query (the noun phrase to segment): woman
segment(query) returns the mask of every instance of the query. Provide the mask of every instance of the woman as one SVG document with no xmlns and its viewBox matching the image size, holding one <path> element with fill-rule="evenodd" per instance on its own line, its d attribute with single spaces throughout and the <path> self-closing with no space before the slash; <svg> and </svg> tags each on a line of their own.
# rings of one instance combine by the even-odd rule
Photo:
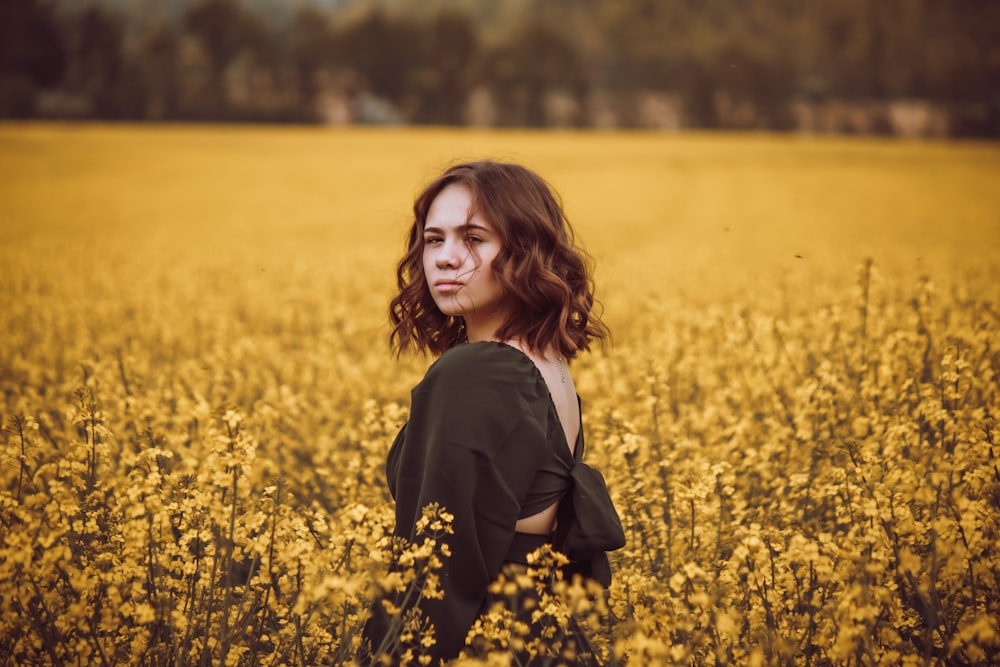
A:
<svg viewBox="0 0 1000 667">
<path fill-rule="evenodd" d="M 562 210 L 546 183 L 532 171 L 514 164 L 482 161 L 455 165 L 428 186 L 416 200 L 407 251 L 397 270 L 399 293 L 391 302 L 392 341 L 397 351 L 427 350 L 439 356 L 413 391 L 410 417 L 390 448 L 386 468 L 389 487 L 396 502 L 396 535 L 414 541 L 417 521 L 425 507 L 434 502 L 454 516 L 453 533 L 444 537 L 451 554 L 439 572 L 443 599 L 423 599 L 418 605 L 435 627 L 434 658 L 456 658 L 476 617 L 485 610 L 488 587 L 507 563 L 526 563 L 527 554 L 549 541 L 556 548 L 569 547 L 573 570 L 608 584 L 611 578 L 605 551 L 624 545 L 621 527 L 600 476 L 581 462 L 583 443 L 579 401 L 567 363 L 577 354 L 609 333 L 592 309 L 594 302 L 589 273 Z M 388 621 L 378 605 L 366 633 L 377 651 Z"/>
</svg>

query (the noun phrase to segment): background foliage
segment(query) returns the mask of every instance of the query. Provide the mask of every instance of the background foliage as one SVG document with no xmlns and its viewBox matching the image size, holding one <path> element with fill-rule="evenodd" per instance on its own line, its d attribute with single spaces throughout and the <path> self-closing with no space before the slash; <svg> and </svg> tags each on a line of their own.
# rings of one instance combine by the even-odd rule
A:
<svg viewBox="0 0 1000 667">
<path fill-rule="evenodd" d="M 71 2 L 67 0 L 7 0 L 0 9 L 0 117 L 20 117 L 300 122 L 462 124 L 530 127 L 551 126 L 731 128 L 947 136 L 998 136 L 1000 129 L 1000 6 L 988 0 L 843 0 L 834 3 L 803 0 L 658 0 L 578 1 L 444 0 L 415 3 L 384 1 L 241 2 L 237 0 Z"/>
<path fill-rule="evenodd" d="M 991 145 L 691 135 L 131 127 L 29 125 L 0 127 L 0 399 L 0 661 L 4 664 L 334 664 L 347 662 L 375 581 L 386 581 L 382 553 L 392 514 L 381 466 L 427 360 L 390 358 L 384 315 L 414 193 L 455 156 L 489 155 L 526 162 L 551 179 L 598 267 L 597 283 L 615 345 L 575 361 L 590 461 L 605 471 L 630 543 L 614 555 L 610 626 L 591 626 L 596 640 L 629 665 L 782 664 L 993 664 L 1000 652 L 998 397 L 998 151 Z M 502 618 L 483 621 L 501 648 Z"/>
</svg>

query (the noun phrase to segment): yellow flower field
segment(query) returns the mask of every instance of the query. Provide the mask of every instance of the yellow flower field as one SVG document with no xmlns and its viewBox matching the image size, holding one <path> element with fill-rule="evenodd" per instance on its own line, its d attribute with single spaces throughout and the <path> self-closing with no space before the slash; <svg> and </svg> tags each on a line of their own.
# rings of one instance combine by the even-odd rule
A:
<svg viewBox="0 0 1000 667">
<path fill-rule="evenodd" d="M 409 548 L 413 573 L 385 575 L 392 506 L 383 479 L 384 456 L 428 359 L 392 359 L 384 318 L 414 194 L 443 166 L 456 159 L 485 156 L 525 162 L 551 181 L 597 267 L 597 290 L 615 343 L 575 361 L 590 461 L 603 470 L 625 524 L 628 546 L 611 556 L 616 575 L 606 604 L 567 584 L 541 609 L 555 629 L 579 622 L 609 665 L 989 665 L 1000 660 L 1000 188 L 1000 149 L 996 144 L 922 143 L 784 136 L 0 124 L 0 419 L 0 665 L 350 664 L 375 583 L 407 586 L 433 572 L 431 542 Z M 510 625 L 493 614 L 478 626 L 495 648 L 488 661 L 509 665 Z M 418 628 L 409 655 L 418 660 L 422 635 Z"/>
</svg>

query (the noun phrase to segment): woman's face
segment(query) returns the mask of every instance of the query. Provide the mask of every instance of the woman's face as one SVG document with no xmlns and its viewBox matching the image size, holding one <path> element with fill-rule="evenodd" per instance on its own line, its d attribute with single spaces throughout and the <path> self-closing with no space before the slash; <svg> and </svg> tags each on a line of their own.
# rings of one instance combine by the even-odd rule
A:
<svg viewBox="0 0 1000 667">
<path fill-rule="evenodd" d="M 429 290 L 436 305 L 445 315 L 464 318 L 469 342 L 491 339 L 504 320 L 502 289 L 492 269 L 492 263 L 501 250 L 500 240 L 493 226 L 480 215 L 469 216 L 473 201 L 471 191 L 463 185 L 453 184 L 444 188 L 433 201 L 428 212 L 423 231 L 423 267 Z"/>
</svg>

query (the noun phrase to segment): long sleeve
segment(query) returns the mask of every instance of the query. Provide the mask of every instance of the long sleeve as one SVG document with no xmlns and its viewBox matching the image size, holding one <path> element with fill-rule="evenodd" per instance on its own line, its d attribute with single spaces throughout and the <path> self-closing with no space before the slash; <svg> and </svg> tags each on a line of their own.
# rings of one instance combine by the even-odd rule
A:
<svg viewBox="0 0 1000 667">
<path fill-rule="evenodd" d="M 517 516 L 546 446 L 549 398 L 543 382 L 527 358 L 493 342 L 455 347 L 440 358 L 413 392 L 410 419 L 390 453 L 386 474 L 396 502 L 396 533 L 415 540 L 415 523 L 426 504 L 438 503 L 455 516 L 454 533 L 446 539 L 452 554 L 440 572 L 444 600 L 424 600 L 421 607 L 436 627 L 435 657 L 448 659 L 457 655 L 476 616 L 480 613 L 487 587 L 498 574 L 513 537 Z"/>
</svg>

